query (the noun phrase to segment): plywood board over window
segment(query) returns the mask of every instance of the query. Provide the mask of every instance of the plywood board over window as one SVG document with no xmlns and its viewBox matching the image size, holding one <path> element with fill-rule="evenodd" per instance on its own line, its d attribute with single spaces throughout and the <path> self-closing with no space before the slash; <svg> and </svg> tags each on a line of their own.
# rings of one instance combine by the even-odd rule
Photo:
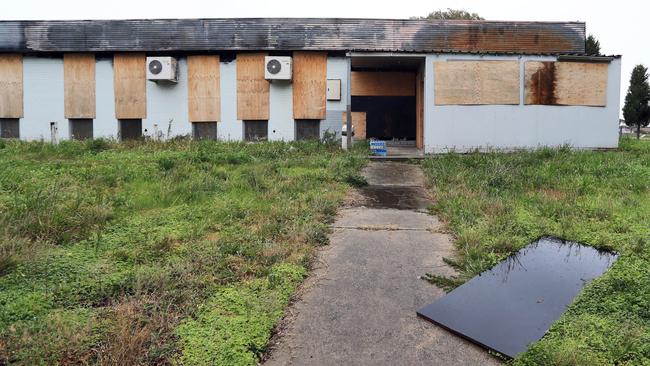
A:
<svg viewBox="0 0 650 366">
<path fill-rule="evenodd" d="M 218 55 L 199 55 L 195 56 L 188 56 L 188 114 L 190 122 L 215 122 L 220 121 L 220 59 Z"/>
<path fill-rule="evenodd" d="M 517 105 L 520 101 L 520 94 L 519 61 L 457 61 L 451 60 L 434 62 L 434 79 L 435 88 L 434 97 L 436 105 Z"/>
<path fill-rule="evenodd" d="M 608 63 L 562 62 L 540 62 L 534 61 L 525 63 L 525 104 L 532 105 L 606 106 L 607 90 Z"/>
<path fill-rule="evenodd" d="M 351 96 L 415 96 L 415 73 L 411 72 L 365 72 L 357 71 L 351 73 Z"/>
<path fill-rule="evenodd" d="M 146 75 L 145 68 L 146 58 L 144 53 L 120 53 L 114 55 L 113 71 L 114 75 L 115 111 L 117 119 L 142 119 L 146 118 L 147 107 L 146 100 Z"/>
<path fill-rule="evenodd" d="M 0 118 L 23 118 L 23 57 L 19 54 L 0 54 Z"/>
<path fill-rule="evenodd" d="M 294 52 L 293 57 L 293 119 L 325 119 L 326 112 L 327 84 L 327 52 Z"/>
<path fill-rule="evenodd" d="M 64 54 L 64 101 L 65 117 L 69 119 L 94 119 L 96 116 L 96 98 L 95 67 L 96 63 L 94 54 Z"/>
<path fill-rule="evenodd" d="M 269 120 L 269 83 L 264 77 L 264 63 L 265 53 L 242 53 L 237 55 L 236 59 L 237 79 L 237 120 Z"/>
</svg>

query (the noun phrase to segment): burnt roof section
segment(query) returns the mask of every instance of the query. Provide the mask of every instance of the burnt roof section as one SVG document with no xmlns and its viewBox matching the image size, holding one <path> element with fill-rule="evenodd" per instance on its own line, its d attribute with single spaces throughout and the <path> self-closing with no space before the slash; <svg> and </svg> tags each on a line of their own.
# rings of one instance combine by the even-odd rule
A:
<svg viewBox="0 0 650 366">
<path fill-rule="evenodd" d="M 147 52 L 174 51 L 281 50 L 285 51 L 304 50 L 394 52 L 481 52 L 533 54 L 583 54 L 585 50 L 585 23 L 577 22 L 453 21 L 425 20 L 308 18 L 248 18 L 244 19 L 172 19 L 150 20 L 81 20 L 59 21 L 0 21 L 0 52 L 38 53 L 43 52 L 95 52 L 142 51 Z"/>
</svg>

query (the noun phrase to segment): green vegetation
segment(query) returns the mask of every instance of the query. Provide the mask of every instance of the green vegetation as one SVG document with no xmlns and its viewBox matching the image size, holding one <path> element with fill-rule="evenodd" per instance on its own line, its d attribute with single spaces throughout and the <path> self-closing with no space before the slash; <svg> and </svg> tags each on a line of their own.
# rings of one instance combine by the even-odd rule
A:
<svg viewBox="0 0 650 366">
<path fill-rule="evenodd" d="M 542 235 L 551 235 L 621 252 L 621 257 L 605 275 L 589 284 L 560 320 L 553 325 L 549 333 L 513 363 L 519 365 L 650 365 L 650 142 L 624 139 L 618 151 L 601 152 L 560 149 L 542 149 L 533 152 L 448 155 L 427 159 L 424 167 L 437 199 L 433 211 L 445 219 L 456 238 L 459 257 L 447 261 L 461 271 L 459 278 L 446 280 L 430 276 L 431 281 L 448 287 L 471 278 Z"/>
<path fill-rule="evenodd" d="M 59 364 L 84 363 L 121 364 L 160 364 L 169 363 L 255 365 L 295 288 L 306 273 L 314 246 L 326 244 L 328 225 L 347 187 L 360 181 L 358 173 L 364 161 L 361 152 L 346 154 L 331 144 L 309 142 L 253 144 L 175 141 L 119 144 L 100 140 L 83 143 L 65 142 L 57 145 L 0 140 L 0 329 L 0 364 Z"/>
</svg>

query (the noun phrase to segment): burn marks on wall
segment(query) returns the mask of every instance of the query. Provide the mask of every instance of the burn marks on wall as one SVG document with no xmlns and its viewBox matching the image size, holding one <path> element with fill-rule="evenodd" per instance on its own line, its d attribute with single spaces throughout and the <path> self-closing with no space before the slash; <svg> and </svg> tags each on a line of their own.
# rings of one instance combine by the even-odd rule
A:
<svg viewBox="0 0 650 366">
<path fill-rule="evenodd" d="M 555 95 L 555 86 L 556 82 L 555 67 L 555 62 L 541 62 L 541 67 L 534 71 L 531 76 L 527 80 L 527 97 L 526 104 L 553 105 L 557 104 L 557 99 Z M 527 98 L 529 94 L 531 98 Z"/>
<path fill-rule="evenodd" d="M 608 68 L 610 64 L 604 63 L 580 62 L 548 62 L 530 61 L 525 63 L 525 105 L 553 105 L 576 106 L 606 106 L 607 98 Z"/>
<path fill-rule="evenodd" d="M 252 18 L 248 19 L 189 19 L 58 21 L 12 21 L 0 22 L 0 51 L 13 52 L 39 52 L 192 51 L 244 50 L 255 51 L 263 50 L 378 51 L 434 52 L 439 51 L 460 52 L 475 52 L 565 53 L 569 54 L 584 53 L 585 23 L 573 22 L 517 22 L 374 19 L 337 19 L 315 18 L 292 19 L 272 18 Z"/>
</svg>

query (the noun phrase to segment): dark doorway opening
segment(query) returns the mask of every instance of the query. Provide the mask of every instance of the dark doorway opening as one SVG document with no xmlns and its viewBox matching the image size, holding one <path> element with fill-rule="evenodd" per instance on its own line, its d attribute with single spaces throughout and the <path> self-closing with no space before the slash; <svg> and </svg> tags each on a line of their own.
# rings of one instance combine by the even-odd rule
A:
<svg viewBox="0 0 650 366">
<path fill-rule="evenodd" d="M 416 138 L 416 100 L 414 96 L 352 96 L 352 112 L 366 112 L 366 137 L 384 140 L 405 140 L 414 141 Z"/>
<path fill-rule="evenodd" d="M 424 57 L 418 56 L 364 56 L 352 56 L 351 85 L 351 111 L 365 113 L 365 136 L 369 139 L 375 139 L 387 141 L 388 146 L 408 147 L 415 150 L 423 148 L 423 128 L 422 77 L 424 69 Z"/>
</svg>

